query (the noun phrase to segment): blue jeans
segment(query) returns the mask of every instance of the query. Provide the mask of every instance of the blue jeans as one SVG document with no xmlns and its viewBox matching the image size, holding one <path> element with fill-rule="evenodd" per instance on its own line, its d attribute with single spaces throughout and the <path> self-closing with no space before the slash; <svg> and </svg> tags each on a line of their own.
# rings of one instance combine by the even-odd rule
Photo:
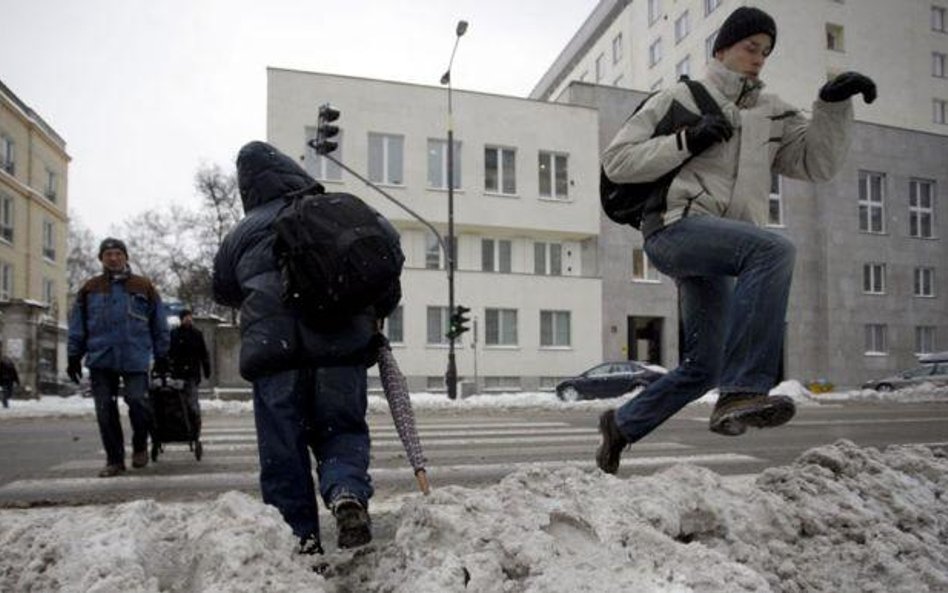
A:
<svg viewBox="0 0 948 593">
<path fill-rule="evenodd" d="M 366 391 L 367 383 L 365 366 L 344 366 L 292 370 L 273 374 L 253 381 L 254 409 L 260 461 L 260 479 L 263 502 L 277 507 L 296 535 L 301 538 L 319 534 L 319 528 L 314 484 L 309 453 L 311 449 L 316 460 L 320 495 L 327 506 L 340 495 L 350 495 L 366 503 L 373 494 L 371 479 L 368 473 L 370 444 L 368 425 L 365 418 L 367 407 Z"/>
<path fill-rule="evenodd" d="M 680 295 L 680 312 L 684 330 L 683 359 L 677 367 L 617 410 L 615 418 L 620 431 L 631 443 L 641 439 L 686 405 L 716 386 L 722 394 L 742 392 L 767 393 L 775 384 L 782 354 L 785 319 L 796 248 L 783 236 L 748 223 L 710 216 L 692 216 L 682 219 L 646 239 L 645 251 L 657 269 L 676 280 Z"/>
<path fill-rule="evenodd" d="M 125 389 L 124 399 L 129 409 L 129 416 L 133 432 L 132 443 L 134 451 L 147 451 L 148 436 L 152 426 L 152 411 L 150 401 L 147 394 L 148 381 L 146 372 L 122 373 L 110 370 L 92 368 L 89 373 L 100 434 L 109 465 L 123 464 L 125 456 L 124 438 L 117 403 L 120 377 L 124 383 Z"/>
</svg>

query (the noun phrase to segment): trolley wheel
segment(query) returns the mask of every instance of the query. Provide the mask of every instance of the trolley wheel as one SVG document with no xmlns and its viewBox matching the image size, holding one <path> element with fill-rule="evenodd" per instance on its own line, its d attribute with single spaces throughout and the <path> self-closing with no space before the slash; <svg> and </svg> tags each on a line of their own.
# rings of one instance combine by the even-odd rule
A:
<svg viewBox="0 0 948 593">
<path fill-rule="evenodd" d="M 151 450 L 151 458 L 152 462 L 157 462 L 158 457 L 161 450 L 161 445 L 158 443 L 153 443 Z"/>
<path fill-rule="evenodd" d="M 196 441 L 194 448 L 194 454 L 197 461 L 201 460 L 203 453 L 203 447 L 201 441 Z"/>
</svg>

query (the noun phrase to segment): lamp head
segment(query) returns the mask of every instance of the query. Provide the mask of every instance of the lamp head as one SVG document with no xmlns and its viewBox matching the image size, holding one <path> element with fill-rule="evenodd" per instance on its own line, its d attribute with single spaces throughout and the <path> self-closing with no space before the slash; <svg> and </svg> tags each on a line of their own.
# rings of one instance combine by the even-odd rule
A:
<svg viewBox="0 0 948 593">
<path fill-rule="evenodd" d="M 459 37 L 465 34 L 468 27 L 468 22 L 464 20 L 460 20 L 457 24 L 456 31 L 456 35 Z"/>
</svg>

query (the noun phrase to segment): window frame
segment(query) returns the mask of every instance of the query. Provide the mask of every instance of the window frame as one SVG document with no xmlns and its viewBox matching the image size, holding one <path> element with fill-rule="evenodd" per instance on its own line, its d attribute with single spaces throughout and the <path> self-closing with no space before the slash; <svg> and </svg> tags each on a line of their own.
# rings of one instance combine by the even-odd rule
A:
<svg viewBox="0 0 948 593">
<path fill-rule="evenodd" d="M 661 61 L 663 56 L 662 45 L 662 37 L 657 37 L 649 46 L 648 50 L 649 66 L 651 68 L 657 66 Z"/>
<path fill-rule="evenodd" d="M 877 262 L 871 262 L 863 264 L 863 294 L 877 296 L 886 294 L 886 264 Z"/>
<path fill-rule="evenodd" d="M 485 272 L 500 273 L 512 273 L 513 247 L 513 242 L 509 239 L 498 239 L 487 237 L 482 237 L 481 242 L 481 271 Z M 488 248 L 490 253 L 489 259 L 484 255 L 488 252 Z"/>
<path fill-rule="evenodd" d="M 12 137 L 4 133 L 0 133 L 0 168 L 12 176 L 15 175 L 16 167 L 16 144 Z"/>
<path fill-rule="evenodd" d="M 911 179 L 909 183 L 909 235 L 914 238 L 930 239 L 934 238 L 935 224 L 935 190 L 936 186 L 934 180 L 920 179 Z M 922 195 L 919 190 L 924 186 L 928 188 L 928 206 L 920 204 Z"/>
<path fill-rule="evenodd" d="M 661 6 L 661 0 L 648 0 L 647 7 L 648 25 L 651 26 L 660 19 L 662 13 Z"/>
<path fill-rule="evenodd" d="M 915 355 L 925 354 L 929 354 L 937 351 L 937 326 L 915 326 Z"/>
<path fill-rule="evenodd" d="M 513 308 L 489 307 L 485 309 L 485 337 L 484 341 L 485 347 L 498 348 L 510 348 L 519 346 L 518 327 L 518 310 Z"/>
<path fill-rule="evenodd" d="M 431 190 L 448 191 L 447 167 L 448 153 L 447 149 L 448 145 L 447 139 L 437 138 L 428 138 L 426 145 L 427 152 L 426 167 L 426 187 Z M 454 139 L 453 169 L 454 179 L 453 177 L 454 190 L 460 190 L 462 186 L 462 169 L 461 165 L 462 141 Z M 437 186 L 433 181 L 433 173 L 437 174 L 443 183 Z M 433 166 L 438 167 L 437 171 L 433 170 Z M 432 155 L 437 150 L 437 157 Z"/>
<path fill-rule="evenodd" d="M 888 333 L 887 324 L 878 324 L 870 323 L 864 325 L 865 331 L 865 350 L 864 354 L 867 356 L 886 356 L 888 353 Z"/>
<path fill-rule="evenodd" d="M 623 35 L 621 31 L 612 39 L 612 61 L 613 65 L 618 64 L 621 60 L 623 56 Z"/>
<path fill-rule="evenodd" d="M 572 347 L 571 316 L 571 312 L 567 310 L 540 310 L 540 320 L 539 329 L 540 333 L 539 340 L 540 347 L 546 349 L 567 349 Z M 561 327 L 565 323 L 565 342 L 561 342 L 563 337 Z"/>
<path fill-rule="evenodd" d="M 948 12 L 945 7 L 937 5 L 931 5 L 931 20 L 930 22 L 932 31 L 944 33 L 948 33 L 948 25 L 946 25 L 946 12 Z"/>
<path fill-rule="evenodd" d="M 705 16 L 708 16 L 716 10 L 721 4 L 723 0 L 704 0 Z"/>
<path fill-rule="evenodd" d="M 948 124 L 948 100 L 933 98 L 933 123 L 941 125 L 945 125 Z"/>
<path fill-rule="evenodd" d="M 0 261 L 0 301 L 8 301 L 12 300 L 14 292 L 14 277 L 13 266 L 9 263 L 5 261 Z"/>
<path fill-rule="evenodd" d="M 604 63 L 605 57 L 604 53 L 599 53 L 595 60 L 594 64 L 595 78 L 595 83 L 598 84 L 605 78 L 605 65 Z"/>
<path fill-rule="evenodd" d="M 516 160 L 517 152 L 516 148 L 497 145 L 485 145 L 484 150 L 484 189 L 485 193 L 508 196 L 517 196 L 517 171 Z M 492 152 L 496 155 L 496 160 L 497 170 L 495 175 L 496 183 L 496 187 L 492 189 L 488 187 L 488 153 Z M 512 190 L 507 192 L 506 181 L 507 166 L 506 165 L 505 153 L 509 153 L 512 156 L 510 162 L 512 174 Z"/>
<path fill-rule="evenodd" d="M 367 165 L 369 181 L 379 184 L 400 187 L 404 187 L 406 183 L 405 176 L 405 136 L 401 134 L 395 134 L 380 132 L 368 132 L 367 145 L 368 152 Z M 381 139 L 381 178 L 373 178 L 373 141 L 376 138 Z M 392 171 L 393 165 L 393 145 L 398 147 L 400 154 L 399 165 L 400 163 L 399 179 L 393 179 Z"/>
<path fill-rule="evenodd" d="M 560 152 L 548 150 L 540 150 L 538 153 L 538 194 L 542 198 L 560 201 L 567 201 L 569 198 L 569 154 L 564 152 Z M 543 158 L 545 155 L 549 157 L 549 173 L 547 177 L 550 185 L 548 194 L 543 192 L 543 182 L 544 178 L 543 169 L 544 165 Z M 564 193 L 560 194 L 558 180 L 560 168 L 557 164 L 558 159 L 563 159 L 565 166 Z"/>
<path fill-rule="evenodd" d="M 934 51 L 932 53 L 932 76 L 938 78 L 948 78 L 948 54 L 940 52 Z"/>
<path fill-rule="evenodd" d="M 935 268 L 930 266 L 916 266 L 913 270 L 913 296 L 919 298 L 936 298 L 935 286 Z"/>
<path fill-rule="evenodd" d="M 632 253 L 632 270 L 631 274 L 632 282 L 637 283 L 643 283 L 656 284 L 661 282 L 658 270 L 652 265 L 646 253 L 643 248 L 633 248 Z"/>
<path fill-rule="evenodd" d="M 450 343 L 447 335 L 450 324 L 450 317 L 448 306 L 431 305 L 426 306 L 426 346 L 446 346 Z M 437 341 L 432 341 L 432 331 L 439 331 L 432 326 L 434 312 L 438 314 L 440 326 L 440 331 L 437 337 Z"/>
<path fill-rule="evenodd" d="M 674 26 L 674 30 L 675 44 L 677 45 L 686 38 L 691 33 L 690 16 L 690 11 L 686 8 L 675 21 Z"/>
<path fill-rule="evenodd" d="M 534 241 L 534 275 L 553 276 L 563 276 L 563 260 L 562 256 L 563 248 L 563 244 L 556 242 L 548 242 Z M 559 266 L 554 266 L 554 260 L 558 260 Z M 554 251 L 559 252 L 554 258 Z"/>
<path fill-rule="evenodd" d="M 0 240 L 12 245 L 15 237 L 15 203 L 13 197 L 4 193 L 0 193 Z"/>
<path fill-rule="evenodd" d="M 42 222 L 42 249 L 44 259 L 50 262 L 56 262 L 56 243 L 54 222 L 48 219 L 44 219 Z"/>
<path fill-rule="evenodd" d="M 826 50 L 836 52 L 845 53 L 845 30 L 843 26 L 835 23 L 830 23 L 825 23 L 826 45 Z"/>
<path fill-rule="evenodd" d="M 887 175 L 881 172 L 864 170 L 859 170 L 858 207 L 858 217 L 859 231 L 868 234 L 886 234 L 886 193 Z M 873 185 L 870 181 L 878 177 L 880 194 L 877 201 L 871 191 Z M 878 210 L 879 229 L 873 228 L 874 212 Z M 863 224 L 865 211 L 865 226 Z"/>
</svg>

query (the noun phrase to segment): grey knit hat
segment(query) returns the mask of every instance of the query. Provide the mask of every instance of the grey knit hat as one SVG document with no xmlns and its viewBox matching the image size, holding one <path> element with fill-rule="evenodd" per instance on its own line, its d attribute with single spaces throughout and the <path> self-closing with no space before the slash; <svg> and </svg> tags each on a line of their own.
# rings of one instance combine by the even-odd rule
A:
<svg viewBox="0 0 948 593">
<path fill-rule="evenodd" d="M 98 258 L 101 262 L 104 251 L 111 249 L 119 249 L 128 257 L 127 249 L 125 243 L 121 240 L 116 238 L 108 237 L 100 243 Z"/>
<path fill-rule="evenodd" d="M 772 17 L 758 8 L 743 6 L 734 10 L 727 18 L 721 26 L 713 46 L 712 55 L 719 50 L 727 48 L 750 36 L 760 33 L 770 35 L 772 42 L 772 47 L 775 46 L 777 34 L 776 24 Z"/>
</svg>

